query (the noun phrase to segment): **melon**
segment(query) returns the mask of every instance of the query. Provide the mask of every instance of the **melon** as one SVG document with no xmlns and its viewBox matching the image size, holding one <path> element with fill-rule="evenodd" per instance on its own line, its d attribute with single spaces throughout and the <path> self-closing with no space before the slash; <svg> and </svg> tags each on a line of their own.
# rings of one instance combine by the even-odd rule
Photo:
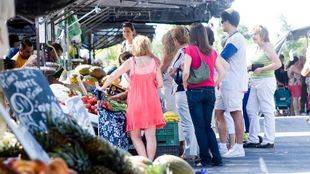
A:
<svg viewBox="0 0 310 174">
<path fill-rule="evenodd" d="M 162 155 L 155 159 L 155 160 L 153 163 L 153 165 L 162 165 L 168 167 L 170 171 L 174 174 L 193 174 L 195 173 L 193 168 L 184 160 L 176 156 L 170 155 Z"/>
<path fill-rule="evenodd" d="M 101 79 L 106 76 L 106 74 L 104 70 L 100 67 L 96 66 L 94 66 L 90 68 L 89 71 L 89 76 L 90 74 L 93 78 L 94 77 L 99 80 L 100 79 Z"/>
<path fill-rule="evenodd" d="M 79 65 L 75 68 L 75 72 L 80 74 L 84 76 L 85 75 L 89 75 L 89 70 L 90 72 L 91 65 L 81 64 L 83 65 Z"/>
<path fill-rule="evenodd" d="M 128 157 L 128 159 L 131 163 L 135 173 L 143 174 L 147 174 L 148 173 L 147 170 L 148 166 L 152 165 L 152 162 L 150 160 L 143 156 L 132 156 Z"/>
</svg>

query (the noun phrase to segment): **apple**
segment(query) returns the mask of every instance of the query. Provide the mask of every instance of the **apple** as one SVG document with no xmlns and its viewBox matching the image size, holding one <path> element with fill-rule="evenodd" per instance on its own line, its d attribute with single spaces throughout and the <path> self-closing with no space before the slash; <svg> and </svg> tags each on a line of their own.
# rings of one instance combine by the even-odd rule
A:
<svg viewBox="0 0 310 174">
<path fill-rule="evenodd" d="M 90 107 L 92 111 L 93 110 L 97 109 L 96 106 L 92 106 Z"/>
<path fill-rule="evenodd" d="M 89 109 L 91 108 L 91 104 L 90 103 L 86 103 L 85 106 L 88 110 Z"/>
</svg>

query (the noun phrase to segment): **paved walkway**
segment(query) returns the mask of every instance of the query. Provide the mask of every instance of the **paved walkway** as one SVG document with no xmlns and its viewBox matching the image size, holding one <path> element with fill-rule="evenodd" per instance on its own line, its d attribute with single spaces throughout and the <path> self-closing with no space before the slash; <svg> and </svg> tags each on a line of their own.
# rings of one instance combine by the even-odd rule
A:
<svg viewBox="0 0 310 174">
<path fill-rule="evenodd" d="M 274 149 L 246 149 L 246 157 L 240 158 L 228 159 L 224 159 L 224 166 L 220 167 L 213 167 L 207 168 L 209 174 L 216 173 L 231 173 L 235 174 L 244 173 L 252 173 L 250 174 L 259 173 L 310 173 L 310 123 L 306 122 L 306 116 L 301 116 L 297 117 L 276 117 L 276 141 Z M 263 118 L 260 123 L 263 125 Z"/>
</svg>

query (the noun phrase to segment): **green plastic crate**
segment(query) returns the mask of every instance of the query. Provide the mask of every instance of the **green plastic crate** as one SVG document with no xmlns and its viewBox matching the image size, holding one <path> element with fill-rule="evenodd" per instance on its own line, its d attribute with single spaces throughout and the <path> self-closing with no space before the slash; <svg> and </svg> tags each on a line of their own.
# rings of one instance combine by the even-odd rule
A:
<svg viewBox="0 0 310 174">
<path fill-rule="evenodd" d="M 162 129 L 158 129 L 156 133 L 157 142 L 157 146 L 174 146 L 179 145 L 178 127 L 178 123 L 176 122 L 170 122 L 172 123 L 167 123 L 165 127 Z"/>
</svg>

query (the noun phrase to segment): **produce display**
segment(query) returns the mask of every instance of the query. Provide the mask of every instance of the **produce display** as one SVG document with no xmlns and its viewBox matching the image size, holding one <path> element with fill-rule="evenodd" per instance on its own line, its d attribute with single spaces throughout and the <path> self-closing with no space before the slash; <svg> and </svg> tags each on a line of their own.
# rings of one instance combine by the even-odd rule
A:
<svg viewBox="0 0 310 174">
<path fill-rule="evenodd" d="M 7 165 L 0 163 L 0 173 L 7 174 L 73 174 L 77 173 L 72 170 L 70 170 L 64 160 L 63 160 L 59 158 L 56 158 L 51 160 L 48 164 L 45 164 L 39 161 L 29 161 L 18 159 L 13 159 L 9 161 Z"/>
<path fill-rule="evenodd" d="M 9 132 L 5 132 L 1 135 L 0 142 L 0 157 L 8 157 L 17 156 L 17 155 L 22 153 L 22 147 L 16 138 L 15 135 Z"/>
<path fill-rule="evenodd" d="M 170 155 L 164 155 L 157 158 L 153 163 L 144 157 L 134 157 L 122 150 L 115 148 L 104 140 L 91 134 L 86 130 L 82 129 L 74 120 L 65 121 L 61 120 L 57 121 L 53 120 L 48 115 L 47 132 L 36 132 L 35 134 L 36 138 L 45 150 L 53 157 L 59 157 L 65 160 L 68 166 L 79 173 L 104 174 L 162 174 L 181 173 L 192 174 L 193 170 L 187 162 L 178 157 Z"/>
<path fill-rule="evenodd" d="M 96 66 L 94 66 L 90 68 L 89 71 L 89 75 L 93 77 L 94 77 L 99 80 L 106 76 L 106 74 L 104 70 L 100 67 Z"/>
<path fill-rule="evenodd" d="M 165 122 L 179 122 L 180 120 L 179 116 L 175 113 L 171 111 L 168 111 L 164 113 L 164 118 Z"/>
<path fill-rule="evenodd" d="M 83 83 L 88 85 L 89 86 L 95 86 L 96 82 L 98 82 L 98 80 L 94 77 L 89 75 L 85 75 L 87 76 L 84 76 L 82 82 L 83 80 Z"/>
<path fill-rule="evenodd" d="M 127 107 L 128 106 L 124 103 L 122 103 L 112 100 L 105 100 L 101 102 L 102 107 L 104 107 L 106 109 L 110 111 L 117 112 L 121 111 L 125 112 Z"/>
<path fill-rule="evenodd" d="M 162 155 L 154 160 L 153 164 L 158 165 L 163 165 L 161 166 L 166 167 L 174 174 L 193 174 L 195 173 L 192 167 L 184 160 L 176 156 L 172 155 Z"/>
<path fill-rule="evenodd" d="M 89 75 L 89 70 L 91 67 L 91 65 L 87 65 L 83 64 L 84 65 L 78 65 L 75 69 L 75 73 L 77 73 L 84 76 L 87 75 Z"/>
<path fill-rule="evenodd" d="M 89 112 L 97 115 L 98 114 L 97 101 L 96 97 L 94 96 L 83 96 L 82 99 L 83 102 L 85 107 L 88 111 Z"/>
<path fill-rule="evenodd" d="M 51 118 L 51 116 L 47 116 L 47 132 L 35 132 L 34 134 L 36 138 L 39 143 L 48 154 L 52 157 L 57 157 L 61 158 L 66 161 L 68 166 L 76 171 L 81 174 L 85 173 L 92 174 L 107 174 L 111 173 L 120 174 L 132 174 L 136 173 L 134 168 L 132 168 L 132 164 L 127 159 L 128 153 L 112 147 L 109 143 L 102 139 L 89 133 L 87 130 L 85 130 L 78 125 L 75 120 L 66 120 L 68 121 L 60 120 L 56 121 Z"/>
</svg>

